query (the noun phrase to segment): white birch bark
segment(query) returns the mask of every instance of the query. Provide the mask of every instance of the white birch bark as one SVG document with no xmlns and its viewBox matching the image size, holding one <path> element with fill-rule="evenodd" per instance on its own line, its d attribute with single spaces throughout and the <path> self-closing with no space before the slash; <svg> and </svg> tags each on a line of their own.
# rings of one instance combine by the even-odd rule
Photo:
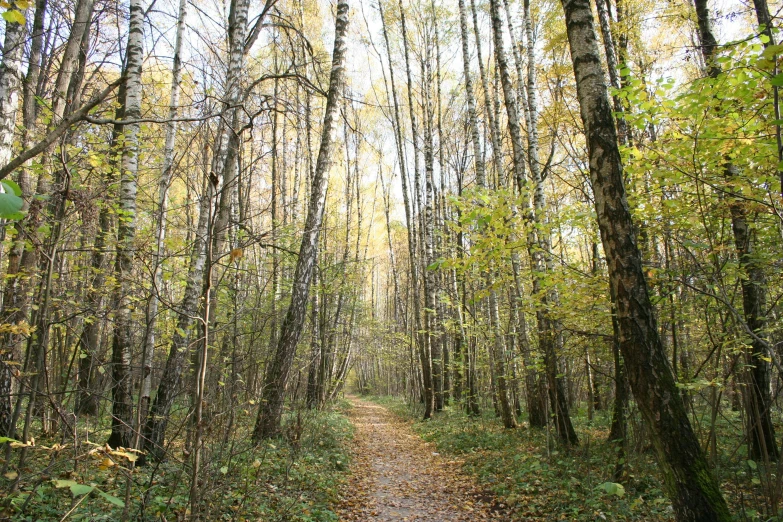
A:
<svg viewBox="0 0 783 522">
<path fill-rule="evenodd" d="M 7 164 L 12 155 L 13 144 L 21 78 L 21 60 L 23 47 L 24 25 L 10 22 L 6 22 L 5 37 L 0 68 L 0 166 Z M 5 363 L 15 357 L 15 350 L 6 344 L 6 348 L 0 355 L 0 436 L 12 436 L 12 421 L 11 400 L 13 381 L 11 366 Z M 3 302 L 3 318 L 8 315 L 8 309 L 13 307 L 13 303 Z M 13 266 L 10 259 L 9 264 L 9 274 L 14 275 Z M 10 287 L 14 285 L 13 280 L 9 279 L 6 284 Z M 14 296 L 6 293 L 12 302 Z"/>
<path fill-rule="evenodd" d="M 133 340 L 132 310 L 133 304 L 131 273 L 133 269 L 134 243 L 136 232 L 136 201 L 139 158 L 139 123 L 130 122 L 123 127 L 123 149 L 120 165 L 120 188 L 119 201 L 120 213 L 118 229 L 115 271 L 119 286 L 118 291 L 117 314 L 115 320 L 112 350 L 112 430 L 108 443 L 112 447 L 130 447 L 132 440 L 132 416 L 131 347 Z M 141 77 L 143 57 L 143 34 L 144 12 L 140 0 L 131 0 L 127 51 L 125 72 L 126 76 L 126 94 L 124 104 L 124 120 L 138 120 L 141 116 L 141 104 L 142 90 Z"/>
<path fill-rule="evenodd" d="M 169 105 L 169 120 L 166 125 L 163 160 L 158 186 L 157 212 L 155 216 L 156 226 L 156 237 L 153 286 L 147 309 L 147 327 L 143 351 L 142 369 L 143 374 L 140 392 L 138 419 L 144 420 L 148 412 L 150 399 L 152 375 L 152 362 L 154 353 L 155 339 L 159 300 L 158 295 L 163 283 L 163 260 L 165 245 L 168 192 L 172 178 L 175 153 L 175 143 L 178 125 L 175 119 L 179 112 L 179 103 L 182 66 L 181 51 L 187 11 L 187 0 L 180 0 L 178 14 L 174 47 Z"/>
<path fill-rule="evenodd" d="M 12 22 L 6 22 L 5 35 L 2 52 L 2 63 L 0 63 L 0 166 L 4 166 L 11 159 L 17 111 L 19 103 L 19 94 L 22 76 L 21 61 L 24 47 L 25 25 Z"/>
</svg>

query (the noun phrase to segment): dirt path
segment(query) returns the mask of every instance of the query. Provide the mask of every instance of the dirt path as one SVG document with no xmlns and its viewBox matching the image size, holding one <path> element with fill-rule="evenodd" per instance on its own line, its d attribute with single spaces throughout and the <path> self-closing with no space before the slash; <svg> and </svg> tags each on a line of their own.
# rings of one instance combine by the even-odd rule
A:
<svg viewBox="0 0 783 522">
<path fill-rule="evenodd" d="M 412 432 L 408 426 L 383 407 L 349 395 L 353 407 L 349 415 L 356 428 L 354 464 L 350 481 L 342 493 L 343 500 L 339 508 L 340 521 L 470 522 L 480 520 L 508 520 L 493 502 L 492 498 L 480 491 L 474 483 L 460 471 L 460 463 L 438 454 L 433 445 L 426 443 Z"/>
</svg>

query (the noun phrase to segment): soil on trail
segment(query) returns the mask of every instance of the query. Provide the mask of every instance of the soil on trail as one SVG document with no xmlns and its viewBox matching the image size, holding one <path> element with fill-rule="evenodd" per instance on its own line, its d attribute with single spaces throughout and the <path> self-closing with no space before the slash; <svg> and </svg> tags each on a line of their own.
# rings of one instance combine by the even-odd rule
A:
<svg viewBox="0 0 783 522">
<path fill-rule="evenodd" d="M 342 501 L 338 509 L 341 521 L 469 522 L 480 520 L 508 520 L 500 505 L 489 495 L 479 489 L 473 481 L 460 471 L 460 461 L 450 459 L 438 454 L 434 446 L 425 442 L 411 431 L 405 423 L 381 406 L 350 396 L 353 407 L 348 415 L 356 428 L 352 474 L 342 493 Z"/>
</svg>

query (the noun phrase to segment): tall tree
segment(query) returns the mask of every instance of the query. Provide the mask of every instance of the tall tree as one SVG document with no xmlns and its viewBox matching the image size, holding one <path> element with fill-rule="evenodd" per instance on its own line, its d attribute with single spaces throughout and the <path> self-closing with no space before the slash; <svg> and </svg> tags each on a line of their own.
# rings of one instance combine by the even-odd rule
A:
<svg viewBox="0 0 783 522">
<path fill-rule="evenodd" d="M 731 516 L 691 425 L 660 338 L 641 263 L 641 254 L 636 243 L 633 222 L 627 201 L 623 179 L 623 169 L 605 76 L 602 67 L 592 13 L 589 0 L 562 0 L 580 108 L 588 149 L 591 183 L 595 201 L 595 208 L 608 268 L 611 288 L 617 307 L 620 349 L 626 363 L 628 378 L 657 454 L 667 493 L 672 501 L 675 514 L 679 521 L 730 521 Z"/>
<path fill-rule="evenodd" d="M 492 267 L 487 273 L 484 280 L 489 292 L 487 301 L 491 332 L 491 351 L 490 360 L 495 369 L 492 373 L 493 380 L 497 383 L 497 392 L 493 397 L 498 403 L 499 408 L 505 427 L 513 429 L 516 425 L 516 421 L 510 401 L 507 384 L 505 364 L 506 353 L 505 338 L 501 329 L 499 309 L 499 301 L 493 275 L 496 268 Z M 504 177 L 504 171 L 502 163 L 502 137 L 500 129 L 500 119 L 494 110 L 488 81 L 482 57 L 477 11 L 475 1 L 471 0 L 471 7 L 475 40 L 479 62 L 479 71 L 484 92 L 485 110 L 489 117 L 490 134 L 493 151 L 492 156 L 495 175 L 499 181 Z M 485 168 L 484 177 L 477 177 L 477 181 L 485 181 L 487 185 L 478 185 L 479 189 L 487 189 L 489 185 Z"/>
<path fill-rule="evenodd" d="M 572 425 L 561 373 L 558 368 L 558 350 L 561 340 L 557 320 L 551 317 L 549 309 L 557 300 L 554 290 L 545 290 L 542 279 L 551 269 L 547 261 L 551 248 L 546 225 L 546 203 L 542 175 L 538 161 L 537 133 L 530 132 L 537 124 L 531 117 L 530 121 L 528 154 L 533 150 L 533 155 L 529 157 L 533 182 L 533 199 L 534 203 L 532 211 L 525 209 L 531 230 L 527 238 L 533 271 L 533 290 L 542 304 L 536 312 L 539 336 L 539 343 L 543 352 L 549 389 L 549 394 L 558 434 L 565 444 L 578 444 L 578 439 Z M 519 119 L 519 109 L 505 53 L 503 39 L 503 27 L 500 11 L 499 0 L 490 0 L 490 10 L 495 48 L 495 56 L 502 87 L 513 151 L 512 157 L 515 180 L 526 201 L 527 183 L 525 169 L 525 154 Z M 534 76 L 528 78 L 529 95 L 535 93 Z M 529 105 L 530 114 L 533 115 L 533 106 Z"/>
<path fill-rule="evenodd" d="M 22 73 L 21 60 L 24 47 L 23 42 L 25 31 L 25 24 L 18 21 L 8 21 L 6 18 L 5 37 L 2 50 L 2 63 L 0 63 L 0 166 L 4 165 L 11 159 Z M 10 362 L 16 354 L 8 335 L 3 336 L 7 338 L 0 353 L 0 436 L 10 436 L 12 411 L 11 403 L 13 379 L 13 374 Z M 10 315 L 15 313 L 13 299 L 13 294 L 9 294 L 8 289 L 13 288 L 14 284 L 8 284 L 3 304 L 2 317 L 6 321 L 14 318 Z M 8 269 L 11 276 L 15 275 L 12 264 Z M 8 12 L 20 12 L 10 7 Z"/>
<path fill-rule="evenodd" d="M 131 348 L 134 336 L 132 313 L 133 306 L 132 283 L 134 244 L 136 233 L 136 202 L 139 161 L 139 140 L 142 88 L 141 79 L 143 56 L 143 36 L 144 10 L 140 0 L 130 0 L 128 40 L 126 51 L 124 117 L 127 122 L 123 126 L 123 150 L 120 165 L 120 184 L 119 205 L 121 214 L 118 225 L 117 252 L 115 271 L 118 282 L 118 298 L 112 347 L 112 430 L 107 443 L 112 447 L 130 447 L 132 443 L 133 425 L 132 377 L 131 370 Z"/>
<path fill-rule="evenodd" d="M 187 12 L 187 0 L 180 0 L 178 10 L 171 77 L 168 120 L 166 124 L 166 130 L 162 164 L 158 184 L 155 247 L 152 288 L 146 312 L 146 331 L 143 349 L 142 372 L 143 372 L 138 415 L 141 422 L 145 421 L 149 410 L 152 375 L 152 365 L 155 344 L 159 297 L 163 284 L 163 261 L 167 228 L 168 194 L 174 171 L 175 148 L 178 125 L 176 119 L 179 113 L 179 102 L 181 86 L 182 68 L 181 52 Z"/>
<path fill-rule="evenodd" d="M 339 104 L 345 82 L 345 55 L 346 51 L 349 3 L 345 0 L 341 0 L 337 6 L 332 67 L 327 95 L 320 146 L 312 183 L 309 207 L 294 275 L 291 302 L 281 328 L 279 339 L 271 363 L 267 369 L 253 437 L 257 441 L 279 435 L 286 388 L 298 341 L 302 331 L 321 227 L 326 204 L 326 194 Z"/>
<path fill-rule="evenodd" d="M 2 62 L 0 62 L 0 165 L 5 165 L 11 159 L 16 123 L 16 116 L 19 103 L 19 97 L 22 78 L 22 56 L 24 49 L 24 39 L 26 32 L 24 17 L 15 7 L 9 7 L 4 16 L 5 22 L 5 37 L 2 49 Z M 22 15 L 22 20 L 14 19 L 14 16 Z"/>
<path fill-rule="evenodd" d="M 749 383 L 745 391 L 746 403 L 747 431 L 751 458 L 778 460 L 779 454 L 771 414 L 772 399 L 770 392 L 770 359 L 769 346 L 765 339 L 766 311 L 766 284 L 754 243 L 754 232 L 745 200 L 735 187 L 740 181 L 739 168 L 726 156 L 724 164 L 724 173 L 730 198 L 729 205 L 734 241 L 740 268 L 744 273 L 741 283 L 744 319 L 752 335 L 751 350 L 747 355 Z M 698 28 L 702 52 L 709 77 L 716 81 L 721 74 L 720 64 L 716 63 L 718 43 L 713 33 L 707 0 L 695 0 Z"/>
<path fill-rule="evenodd" d="M 190 347 L 194 345 L 194 319 L 198 313 L 209 249 L 213 239 L 214 202 L 221 187 L 225 189 L 226 172 L 231 170 L 236 155 L 229 152 L 230 146 L 237 146 L 239 133 L 228 124 L 236 121 L 236 114 L 242 99 L 241 76 L 245 55 L 248 49 L 246 37 L 247 33 L 249 0 L 232 0 L 229 15 L 229 52 L 224 91 L 221 107 L 221 124 L 218 130 L 219 137 L 213 152 L 210 169 L 203 172 L 203 191 L 199 205 L 199 217 L 190 259 L 185 290 L 181 302 L 175 331 L 155 398 L 146 420 L 143 432 L 143 448 L 158 459 L 165 455 L 164 437 L 171 410 L 179 390 Z M 275 1 L 268 0 L 259 20 L 263 20 L 263 15 Z"/>
</svg>

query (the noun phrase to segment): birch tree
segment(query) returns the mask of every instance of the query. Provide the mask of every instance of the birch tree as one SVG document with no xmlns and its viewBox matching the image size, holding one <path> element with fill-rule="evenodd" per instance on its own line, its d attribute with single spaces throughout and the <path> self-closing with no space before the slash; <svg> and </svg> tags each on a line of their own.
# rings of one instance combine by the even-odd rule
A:
<svg viewBox="0 0 783 522">
<path fill-rule="evenodd" d="M 325 208 L 328 179 L 340 100 L 345 83 L 345 60 L 349 5 L 347 1 L 341 0 L 337 6 L 332 66 L 321 134 L 321 141 L 312 183 L 309 206 L 304 228 L 304 233 L 294 275 L 291 302 L 281 327 L 279 338 L 271 363 L 267 369 L 253 437 L 256 442 L 279 435 L 286 388 L 297 345 L 305 318 L 306 308 Z"/>
<path fill-rule="evenodd" d="M 641 264 L 641 255 L 635 240 L 635 233 L 623 182 L 623 170 L 608 92 L 600 58 L 591 8 L 588 0 L 564 0 L 563 5 L 581 115 L 588 147 L 591 183 L 595 200 L 595 208 L 608 267 L 611 288 L 617 307 L 620 349 L 625 361 L 630 385 L 651 437 L 663 475 L 667 493 L 672 501 L 678 521 L 729 521 L 731 516 L 693 430 L 658 333 L 657 326 Z"/>
<path fill-rule="evenodd" d="M 119 283 L 118 292 L 117 314 L 115 320 L 112 349 L 112 430 L 107 444 L 113 448 L 132 446 L 133 416 L 131 361 L 131 348 L 133 341 L 132 309 L 133 305 L 131 274 L 133 270 L 134 242 L 136 234 L 136 202 L 139 161 L 139 124 L 136 120 L 141 118 L 143 43 L 144 11 L 140 0 L 131 0 L 125 74 L 124 118 L 131 121 L 123 126 L 123 150 L 120 165 L 120 183 L 119 206 L 121 211 L 118 227 L 115 273 Z"/>
</svg>

